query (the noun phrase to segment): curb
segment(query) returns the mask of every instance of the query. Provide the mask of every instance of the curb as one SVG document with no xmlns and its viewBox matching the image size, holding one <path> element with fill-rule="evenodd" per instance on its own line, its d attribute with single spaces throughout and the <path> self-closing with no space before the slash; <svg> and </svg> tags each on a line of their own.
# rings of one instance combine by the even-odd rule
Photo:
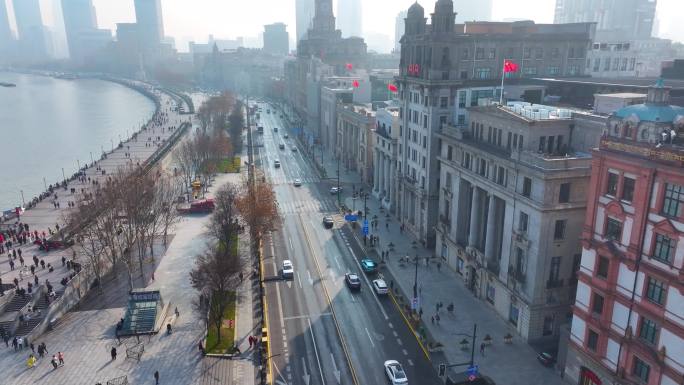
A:
<svg viewBox="0 0 684 385">
<path fill-rule="evenodd" d="M 404 320 L 406 324 L 409 328 L 413 334 L 422 350 L 429 362 L 432 362 L 431 356 L 425 347 L 420 338 L 418 334 L 415 330 L 399 305 L 396 300 L 392 291 L 390 291 L 389 294 L 392 301 Z"/>
</svg>

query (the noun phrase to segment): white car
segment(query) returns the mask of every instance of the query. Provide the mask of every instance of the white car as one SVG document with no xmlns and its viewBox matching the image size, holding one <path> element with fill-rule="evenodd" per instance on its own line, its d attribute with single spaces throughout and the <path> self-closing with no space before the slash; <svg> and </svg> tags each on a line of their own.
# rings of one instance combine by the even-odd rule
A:
<svg viewBox="0 0 684 385">
<path fill-rule="evenodd" d="M 330 190 L 330 194 L 333 195 L 337 194 L 342 191 L 342 189 L 341 187 L 333 186 Z"/>
<path fill-rule="evenodd" d="M 291 278 L 293 278 L 294 270 L 292 262 L 289 260 L 284 260 L 282 264 L 282 277 L 286 279 Z"/>
<path fill-rule="evenodd" d="M 403 368 L 399 362 L 395 360 L 389 360 L 384 362 L 385 371 L 391 384 L 394 385 L 407 385 L 408 381 L 407 377 Z"/>
<path fill-rule="evenodd" d="M 292 147 L 292 151 L 295 152 L 299 151 L 298 150 L 298 148 L 296 147 Z"/>
<path fill-rule="evenodd" d="M 388 287 L 386 283 L 383 279 L 377 279 L 372 281 L 373 287 L 375 291 L 378 295 L 384 295 L 388 294 Z"/>
<path fill-rule="evenodd" d="M 298 187 L 302 185 L 302 183 L 301 179 L 297 178 L 295 180 L 294 178 L 293 185 L 296 187 Z"/>
</svg>

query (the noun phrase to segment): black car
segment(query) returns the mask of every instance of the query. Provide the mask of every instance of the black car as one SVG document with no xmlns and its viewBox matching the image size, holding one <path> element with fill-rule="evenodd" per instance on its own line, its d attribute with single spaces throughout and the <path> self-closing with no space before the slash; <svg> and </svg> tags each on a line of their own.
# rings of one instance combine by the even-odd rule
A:
<svg viewBox="0 0 684 385">
<path fill-rule="evenodd" d="M 278 127 L 274 127 L 273 130 L 274 132 L 278 132 Z"/>
<path fill-rule="evenodd" d="M 323 218 L 323 224 L 325 228 L 332 228 L 334 224 L 334 221 L 332 217 L 330 216 L 326 216 L 324 217 Z"/>
<path fill-rule="evenodd" d="M 537 356 L 538 361 L 543 365 L 547 367 L 552 367 L 555 363 L 555 359 L 550 353 L 544 352 L 540 352 Z"/>
<path fill-rule="evenodd" d="M 349 289 L 354 290 L 360 290 L 361 288 L 361 283 L 360 279 L 358 275 L 353 273 L 346 273 L 345 276 L 345 282 Z"/>
</svg>

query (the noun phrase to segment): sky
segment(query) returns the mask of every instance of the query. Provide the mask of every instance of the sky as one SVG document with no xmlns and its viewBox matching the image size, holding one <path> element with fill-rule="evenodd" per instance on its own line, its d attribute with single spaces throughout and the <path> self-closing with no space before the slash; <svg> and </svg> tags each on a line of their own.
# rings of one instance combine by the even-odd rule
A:
<svg viewBox="0 0 684 385">
<path fill-rule="evenodd" d="M 180 50 L 187 50 L 187 40 L 206 42 L 208 34 L 213 34 L 215 38 L 234 38 L 240 36 L 256 36 L 263 31 L 263 25 L 278 22 L 286 22 L 291 38 L 295 33 L 295 0 L 161 0 L 166 35 L 175 37 Z M 395 18 L 398 12 L 408 8 L 415 0 L 362 0 L 363 8 L 363 32 L 388 35 L 393 40 Z M 555 0 L 493 0 L 493 20 L 514 19 L 531 19 L 539 23 L 552 23 L 555 4 Z M 679 20 L 684 11 L 684 0 L 658 0 L 657 16 L 659 27 L 658 36 L 684 42 L 684 24 Z M 114 29 L 117 22 L 135 22 L 133 0 L 93 0 L 100 28 Z M 60 0 L 40 0 L 46 24 L 53 25 L 53 3 Z M 433 11 L 435 0 L 417 0 L 425 8 L 427 16 Z M 455 0 L 455 12 L 460 1 L 477 1 L 475 0 Z"/>
</svg>

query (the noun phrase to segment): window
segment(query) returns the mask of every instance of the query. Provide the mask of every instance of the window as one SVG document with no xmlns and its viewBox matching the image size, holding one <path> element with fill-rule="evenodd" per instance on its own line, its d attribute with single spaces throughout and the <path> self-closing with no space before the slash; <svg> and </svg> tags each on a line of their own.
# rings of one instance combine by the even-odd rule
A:
<svg viewBox="0 0 684 385">
<path fill-rule="evenodd" d="M 490 48 L 488 52 L 488 59 L 495 59 L 496 55 L 496 49 L 494 48 Z"/>
<path fill-rule="evenodd" d="M 427 115 L 423 115 L 423 128 L 428 128 L 428 117 Z"/>
<path fill-rule="evenodd" d="M 486 177 L 487 171 L 487 164 L 486 160 L 482 159 L 481 158 L 479 162 L 478 173 L 480 175 Z"/>
<path fill-rule="evenodd" d="M 560 67 L 556 66 L 549 66 L 547 70 L 549 76 L 550 75 L 556 75 L 560 74 Z"/>
<path fill-rule="evenodd" d="M 621 240 L 622 232 L 622 224 L 619 220 L 608 217 L 607 220 L 605 235 L 606 238 L 619 241 Z"/>
<path fill-rule="evenodd" d="M 649 277 L 648 279 L 647 292 L 646 294 L 648 299 L 655 303 L 660 304 L 658 305 L 663 305 L 665 301 L 665 284 L 659 280 Z"/>
<path fill-rule="evenodd" d="M 497 169 L 496 182 L 497 184 L 505 186 L 506 184 L 506 171 L 504 167 L 500 166 Z"/>
<path fill-rule="evenodd" d="M 527 213 L 521 211 L 520 213 L 518 230 L 522 233 L 523 233 L 527 232 L 528 228 L 529 217 Z"/>
<path fill-rule="evenodd" d="M 594 59 L 593 72 L 598 72 L 600 69 L 600 58 L 596 58 Z"/>
<path fill-rule="evenodd" d="M 559 203 L 568 203 L 570 199 L 570 191 L 571 183 L 563 183 L 560 185 L 559 198 Z"/>
<path fill-rule="evenodd" d="M 459 91 L 459 97 L 458 95 L 459 103 L 459 108 L 465 108 L 466 106 L 467 91 Z"/>
<path fill-rule="evenodd" d="M 475 71 L 475 78 L 483 80 L 484 79 L 489 79 L 491 74 L 491 69 L 489 68 L 476 68 Z"/>
<path fill-rule="evenodd" d="M 471 168 L 471 154 L 466 152 L 464 152 L 463 155 L 462 163 L 461 164 L 464 168 L 469 169 Z"/>
<path fill-rule="evenodd" d="M 468 48 L 464 48 L 461 55 L 463 60 L 465 60 L 469 59 L 469 50 Z"/>
<path fill-rule="evenodd" d="M 544 317 L 543 328 L 543 335 L 546 336 L 552 335 L 554 330 L 555 318 L 553 314 Z"/>
<path fill-rule="evenodd" d="M 459 114 L 457 117 L 457 121 L 458 125 L 462 125 L 461 126 L 465 125 L 465 115 L 463 114 Z"/>
<path fill-rule="evenodd" d="M 655 248 L 653 254 L 653 258 L 664 263 L 668 264 L 672 264 L 673 259 L 675 252 L 676 242 L 672 239 L 665 235 L 656 232 L 655 243 Z"/>
<path fill-rule="evenodd" d="M 528 66 L 523 68 L 523 74 L 526 75 L 537 75 L 537 67 L 532 66 Z"/>
<path fill-rule="evenodd" d="M 655 344 L 657 335 L 657 325 L 652 320 L 642 317 L 641 327 L 639 329 L 639 338 L 651 344 Z"/>
<path fill-rule="evenodd" d="M 543 152 L 545 151 L 546 143 L 546 136 L 541 136 L 539 139 L 539 143 L 538 150 L 539 152 Z"/>
<path fill-rule="evenodd" d="M 524 177 L 523 184 L 523 188 L 522 195 L 529 198 L 531 195 L 532 184 L 532 180 L 530 178 L 526 177 Z"/>
<path fill-rule="evenodd" d="M 680 213 L 680 209 L 684 200 L 684 189 L 682 186 L 671 184 L 666 184 L 665 191 L 665 197 L 663 205 L 662 213 L 669 216 L 673 217 L 677 217 Z"/>
<path fill-rule="evenodd" d="M 549 282 L 552 283 L 557 283 L 559 280 L 559 274 L 561 262 L 561 257 L 559 256 L 555 256 L 557 257 L 552 257 L 551 261 L 549 277 Z"/>
<path fill-rule="evenodd" d="M 543 48 L 539 47 L 537 48 L 535 48 L 535 58 L 538 59 L 542 59 L 543 57 Z"/>
<path fill-rule="evenodd" d="M 448 97 L 440 97 L 440 108 L 447 108 L 448 106 Z"/>
<path fill-rule="evenodd" d="M 484 59 L 484 48 L 480 47 L 476 48 L 475 58 L 476 60 L 480 60 Z"/>
<path fill-rule="evenodd" d="M 595 352 L 597 350 L 598 340 L 598 334 L 592 330 L 590 329 L 589 328 L 587 342 L 587 347 L 591 350 Z"/>
<path fill-rule="evenodd" d="M 609 172 L 608 175 L 606 194 L 614 197 L 617 196 L 617 189 L 619 177 L 619 175 Z"/>
<path fill-rule="evenodd" d="M 561 55 L 560 54 L 559 48 L 555 47 L 551 49 L 551 58 L 557 58 Z"/>
<path fill-rule="evenodd" d="M 613 58 L 613 62 L 612 69 L 613 71 L 617 71 L 619 68 L 620 58 Z"/>
<path fill-rule="evenodd" d="M 609 58 L 604 58 L 604 65 L 603 70 L 605 71 L 609 71 L 610 69 L 611 58 L 607 57 Z"/>
<path fill-rule="evenodd" d="M 525 47 L 523 51 L 523 55 L 524 59 L 528 59 L 531 58 L 531 48 L 529 47 Z"/>
<path fill-rule="evenodd" d="M 554 233 L 554 239 L 556 240 L 560 240 L 564 239 L 565 235 L 566 225 L 567 220 L 556 220 L 555 224 Z"/>
<path fill-rule="evenodd" d="M 624 177 L 623 181 L 622 201 L 632 202 L 633 198 L 635 185 L 635 180 L 632 178 L 626 177 Z"/>
<path fill-rule="evenodd" d="M 650 371 L 650 366 L 640 359 L 635 356 L 633 365 L 632 374 L 640 379 L 644 382 L 648 382 Z"/>
<path fill-rule="evenodd" d="M 593 293 L 593 297 L 592 312 L 593 313 L 597 315 L 601 315 L 603 310 L 604 302 L 604 297 L 596 293 Z"/>
<path fill-rule="evenodd" d="M 596 276 L 601 278 L 606 279 L 608 278 L 609 266 L 609 260 L 608 258 L 603 256 L 599 256 L 598 265 L 597 267 Z"/>
<path fill-rule="evenodd" d="M 509 322 L 517 327 L 518 323 L 519 313 L 519 309 L 513 304 L 510 304 L 509 313 Z"/>
<path fill-rule="evenodd" d="M 464 80 L 467 79 L 468 79 L 468 71 L 460 71 L 460 79 Z"/>
<path fill-rule="evenodd" d="M 453 152 L 453 147 L 449 145 L 447 145 L 447 160 L 452 160 Z"/>
</svg>

